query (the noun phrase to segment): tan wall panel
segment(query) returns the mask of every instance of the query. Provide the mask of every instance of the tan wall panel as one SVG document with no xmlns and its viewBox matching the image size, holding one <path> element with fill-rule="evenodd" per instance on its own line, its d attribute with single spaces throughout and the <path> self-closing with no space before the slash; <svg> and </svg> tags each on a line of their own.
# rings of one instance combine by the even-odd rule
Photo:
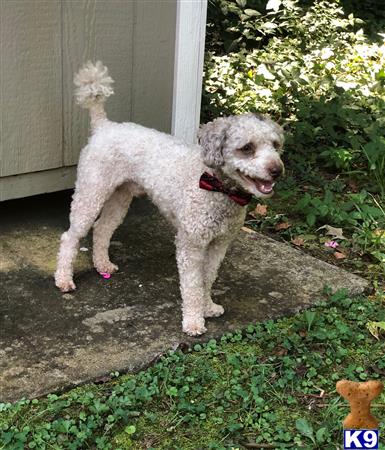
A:
<svg viewBox="0 0 385 450">
<path fill-rule="evenodd" d="M 0 178 L 0 201 L 24 197 L 63 190 L 72 188 L 74 185 L 76 177 L 76 166 L 64 167 L 43 171 L 23 174 Z"/>
<path fill-rule="evenodd" d="M 89 124 L 88 112 L 76 105 L 73 96 L 73 75 L 85 61 L 101 59 L 108 67 L 115 82 L 115 95 L 108 100 L 106 107 L 110 119 L 118 121 L 133 121 L 168 132 L 171 130 L 176 18 L 176 0 L 0 0 L 0 170 L 0 200 L 67 188 L 73 184 L 74 167 L 61 171 L 60 167 L 76 165 L 80 150 L 87 140 Z"/>
<path fill-rule="evenodd" d="M 61 68 L 61 5 L 59 0 L 46 1 L 42 0 L 0 0 L 0 11 L 0 122 L 1 145 L 0 154 L 0 176 L 30 172 L 58 167 L 62 165 L 62 91 Z"/>
<path fill-rule="evenodd" d="M 111 75 L 115 81 L 115 95 L 109 98 L 106 107 L 110 119 L 120 121 L 128 121 L 130 117 L 131 104 L 132 66 L 132 41 L 134 14 L 134 4 L 132 0 L 63 0 L 63 45 L 64 139 L 64 159 L 65 165 L 72 165 L 77 163 L 79 152 L 86 142 L 89 130 L 89 120 L 88 113 L 75 104 L 73 96 L 74 87 L 73 82 L 73 76 L 86 61 L 90 60 L 94 61 L 101 60 L 109 69 Z"/>
<path fill-rule="evenodd" d="M 134 51 L 132 106 L 131 118 L 135 122 L 167 132 L 171 131 L 174 64 L 176 17 L 176 0 L 137 0 L 135 4 Z"/>
</svg>

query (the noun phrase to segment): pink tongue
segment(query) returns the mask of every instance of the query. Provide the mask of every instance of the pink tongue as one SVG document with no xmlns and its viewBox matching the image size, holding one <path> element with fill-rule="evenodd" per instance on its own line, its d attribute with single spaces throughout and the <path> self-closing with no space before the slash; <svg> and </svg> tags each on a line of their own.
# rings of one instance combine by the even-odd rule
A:
<svg viewBox="0 0 385 450">
<path fill-rule="evenodd" d="M 258 180 L 255 180 L 255 184 L 256 184 L 258 190 L 263 193 L 267 194 L 271 192 L 273 188 L 273 182 L 270 182 L 266 181 L 262 182 Z"/>
</svg>

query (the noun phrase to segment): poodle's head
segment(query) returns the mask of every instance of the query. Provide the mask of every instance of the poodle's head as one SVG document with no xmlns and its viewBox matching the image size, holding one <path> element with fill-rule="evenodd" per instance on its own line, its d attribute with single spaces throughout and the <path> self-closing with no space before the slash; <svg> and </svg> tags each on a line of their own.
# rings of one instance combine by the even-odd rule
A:
<svg viewBox="0 0 385 450">
<path fill-rule="evenodd" d="M 270 197 L 273 193 L 274 184 L 284 171 L 284 167 L 280 156 L 283 144 L 283 129 L 268 117 L 258 114 L 249 113 L 240 115 L 218 118 L 211 122 L 201 126 L 198 136 L 199 142 L 202 148 L 204 163 L 209 167 L 220 171 L 221 175 L 234 185 L 258 197 Z"/>
</svg>

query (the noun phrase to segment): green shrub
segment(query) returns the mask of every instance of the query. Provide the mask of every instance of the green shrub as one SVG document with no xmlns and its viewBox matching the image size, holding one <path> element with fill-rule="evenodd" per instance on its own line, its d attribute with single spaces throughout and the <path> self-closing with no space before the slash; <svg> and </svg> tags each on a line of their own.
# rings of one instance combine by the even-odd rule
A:
<svg viewBox="0 0 385 450">
<path fill-rule="evenodd" d="M 267 1 L 247 0 L 228 1 L 216 0 L 211 2 L 209 20 L 214 15 L 212 11 L 216 8 L 222 21 L 221 29 L 217 20 L 210 21 L 208 29 L 208 49 L 205 66 L 202 120 L 208 120 L 219 115 L 254 111 L 268 113 L 285 125 L 287 130 L 287 149 L 289 153 L 304 154 L 309 161 L 321 163 L 334 169 L 348 171 L 357 170 L 377 177 L 375 191 L 384 193 L 383 145 L 385 134 L 385 45 L 369 42 L 361 29 L 362 21 L 350 15 L 346 18 L 338 1 L 315 1 L 313 5 L 304 7 L 298 0 L 269 1 L 267 7 L 275 6 L 275 10 L 262 11 Z"/>
</svg>

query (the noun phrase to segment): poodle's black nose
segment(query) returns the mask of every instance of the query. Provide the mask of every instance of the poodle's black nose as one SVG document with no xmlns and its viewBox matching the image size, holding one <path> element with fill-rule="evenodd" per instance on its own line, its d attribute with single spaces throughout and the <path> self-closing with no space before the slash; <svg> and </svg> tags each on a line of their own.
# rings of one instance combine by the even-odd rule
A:
<svg viewBox="0 0 385 450">
<path fill-rule="evenodd" d="M 283 172 L 283 168 L 282 164 L 276 164 L 270 167 L 269 168 L 269 172 L 272 178 L 275 179 L 279 178 L 282 174 Z"/>
</svg>

